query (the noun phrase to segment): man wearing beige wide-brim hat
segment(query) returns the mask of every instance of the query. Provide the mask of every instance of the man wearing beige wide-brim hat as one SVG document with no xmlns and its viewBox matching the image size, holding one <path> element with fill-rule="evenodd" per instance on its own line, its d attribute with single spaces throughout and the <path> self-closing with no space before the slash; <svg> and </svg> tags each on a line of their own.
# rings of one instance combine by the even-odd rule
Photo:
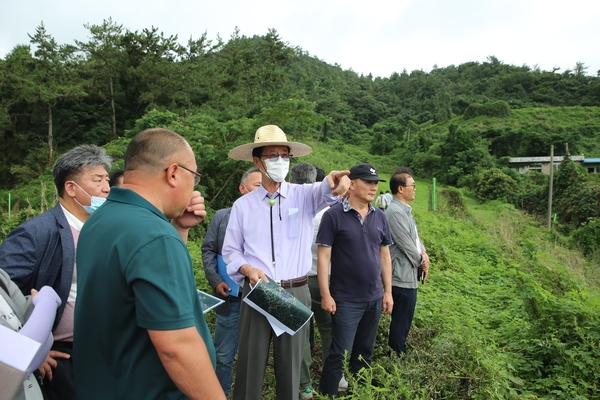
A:
<svg viewBox="0 0 600 400">
<path fill-rule="evenodd" d="M 310 296 L 307 284 L 312 262 L 311 248 L 313 233 L 312 219 L 320 208 L 337 203 L 338 195 L 346 192 L 350 184 L 348 177 L 349 171 L 332 171 L 323 182 L 303 185 L 296 185 L 285 182 L 291 158 L 308 154 L 313 150 L 308 146 L 300 143 L 288 141 L 285 133 L 276 125 L 266 125 L 256 131 L 254 142 L 239 146 L 229 151 L 229 158 L 251 162 L 262 172 L 262 186 L 237 200 L 233 206 L 222 250 L 228 273 L 234 281 L 244 287 L 244 296 L 260 278 L 268 282 L 270 276 L 310 309 Z M 242 303 L 239 322 L 239 347 L 233 400 L 260 400 L 270 345 L 272 338 L 277 400 L 296 400 L 299 396 L 300 372 L 304 342 L 309 329 L 307 324 L 293 336 L 286 333 L 276 336 L 266 318 L 246 304 Z"/>
</svg>

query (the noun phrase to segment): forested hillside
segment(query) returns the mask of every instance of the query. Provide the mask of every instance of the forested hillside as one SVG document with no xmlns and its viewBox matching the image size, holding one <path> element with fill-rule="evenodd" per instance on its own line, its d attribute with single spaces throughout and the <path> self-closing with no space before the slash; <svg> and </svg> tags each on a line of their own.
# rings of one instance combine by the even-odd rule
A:
<svg viewBox="0 0 600 400">
<path fill-rule="evenodd" d="M 273 29 L 263 36 L 246 37 L 235 31 L 228 40 L 200 38 L 190 38 L 186 46 L 178 44 L 176 36 L 166 36 L 156 27 L 133 32 L 110 19 L 99 25 L 88 25 L 88 41 L 61 44 L 56 42 L 42 24 L 31 35 L 31 45 L 16 46 L 0 63 L 0 188 L 7 189 L 38 176 L 60 153 L 79 143 L 103 144 L 123 136 L 134 127 L 135 121 L 151 110 L 170 111 L 182 117 L 203 116 L 234 125 L 221 133 L 223 144 L 230 148 L 239 134 L 250 136 L 259 119 L 283 125 L 284 130 L 298 138 L 311 137 L 320 142 L 335 138 L 352 143 L 371 143 L 373 153 L 387 154 L 401 142 L 419 138 L 426 147 L 432 143 L 417 135 L 422 126 L 446 122 L 456 117 L 475 116 L 478 105 L 501 101 L 505 112 L 528 108 L 571 107 L 600 107 L 600 78 L 587 75 L 585 65 L 581 62 L 568 71 L 543 71 L 533 66 L 511 66 L 491 56 L 483 63 L 471 62 L 434 69 L 428 73 L 421 71 L 402 71 L 389 77 L 375 79 L 329 65 L 299 48 L 291 48 Z M 558 131 L 537 133 L 539 145 L 532 146 L 536 153 L 545 152 L 548 144 L 565 142 Z M 506 142 L 495 138 L 490 149 L 492 155 L 504 155 L 510 148 L 498 149 Z M 571 148 L 586 152 L 585 144 L 572 139 Z M 512 126 L 512 136 L 519 136 L 522 120 Z M 255 123 L 238 130 L 248 119 L 254 119 Z M 595 134 L 596 124 L 582 135 Z M 481 132 L 487 140 L 495 131 Z M 517 150 L 521 153 L 529 149 L 524 147 Z M 576 122 L 579 116 L 569 117 Z"/>
<path fill-rule="evenodd" d="M 569 71 L 544 71 L 534 66 L 509 66 L 491 55 L 485 63 L 470 62 L 433 69 L 429 72 L 400 70 L 389 77 L 375 79 L 327 64 L 299 48 L 290 47 L 273 29 L 263 36 L 246 37 L 236 30 L 229 39 L 190 38 L 185 46 L 154 27 L 134 32 L 108 18 L 100 25 L 87 25 L 89 40 L 63 44 L 56 42 L 42 24 L 30 35 L 30 44 L 17 46 L 0 63 L 0 190 L 13 192 L 13 204 L 30 202 L 35 209 L 40 201 L 38 182 L 59 154 L 80 143 L 106 145 L 118 162 L 130 137 L 141 129 L 156 126 L 173 126 L 193 143 L 204 175 L 203 192 L 213 209 L 229 204 L 237 196 L 227 183 L 241 166 L 226 157 L 227 151 L 238 144 L 251 140 L 258 125 L 277 124 L 296 140 L 306 141 L 315 146 L 323 142 L 336 151 L 362 153 L 360 161 L 373 161 L 372 156 L 381 156 L 378 167 L 391 170 L 398 165 L 410 165 L 418 176 L 435 177 L 442 182 L 479 192 L 481 200 L 502 198 L 532 213 L 543 214 L 547 180 L 533 176 L 521 177 L 507 169 L 506 157 L 547 155 L 552 144 L 556 155 L 584 154 L 588 157 L 600 156 L 600 78 L 588 75 L 584 63 L 578 63 Z M 585 197 L 599 198 L 598 181 L 583 176 Z M 515 185 L 511 193 L 478 188 L 486 173 L 488 185 Z M 600 216 L 600 206 L 586 203 L 580 222 Z M 7 197 L 1 196 L 0 205 L 6 210 Z M 566 205 L 559 213 L 573 211 Z M 568 226 L 567 233 L 580 226 Z"/>
</svg>

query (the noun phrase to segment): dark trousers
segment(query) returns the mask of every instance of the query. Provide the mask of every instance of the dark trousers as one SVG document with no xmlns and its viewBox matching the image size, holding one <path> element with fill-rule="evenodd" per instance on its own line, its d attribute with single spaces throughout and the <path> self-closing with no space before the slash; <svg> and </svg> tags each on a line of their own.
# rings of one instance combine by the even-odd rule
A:
<svg viewBox="0 0 600 400">
<path fill-rule="evenodd" d="M 321 393 L 328 395 L 337 395 L 339 383 L 343 373 L 342 369 L 345 351 L 349 352 L 349 371 L 354 374 L 364 367 L 368 368 L 370 364 L 382 309 L 382 298 L 369 302 L 336 302 L 336 311 L 332 316 L 332 340 L 328 356 L 324 363 L 319 389 Z"/>
<path fill-rule="evenodd" d="M 75 400 L 75 388 L 73 372 L 73 356 L 72 343 L 60 342 L 55 342 L 51 349 L 54 350 L 69 354 L 72 356 L 67 359 L 57 358 L 57 367 L 53 371 L 53 377 L 51 382 L 44 378 L 42 387 L 44 398 L 48 400 Z"/>
<path fill-rule="evenodd" d="M 406 341 L 411 327 L 417 300 L 417 289 L 409 289 L 392 286 L 392 294 L 394 303 L 391 315 L 391 320 L 389 332 L 389 346 L 400 355 L 406 351 Z"/>
</svg>

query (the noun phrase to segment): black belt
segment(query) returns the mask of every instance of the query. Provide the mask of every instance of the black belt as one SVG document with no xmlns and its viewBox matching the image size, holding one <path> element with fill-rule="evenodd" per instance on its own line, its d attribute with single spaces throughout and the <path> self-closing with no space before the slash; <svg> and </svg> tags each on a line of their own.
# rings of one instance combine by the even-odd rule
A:
<svg viewBox="0 0 600 400">
<path fill-rule="evenodd" d="M 308 276 L 304 276 L 298 278 L 287 280 L 282 280 L 276 281 L 281 287 L 285 289 L 304 286 L 308 283 Z"/>
</svg>

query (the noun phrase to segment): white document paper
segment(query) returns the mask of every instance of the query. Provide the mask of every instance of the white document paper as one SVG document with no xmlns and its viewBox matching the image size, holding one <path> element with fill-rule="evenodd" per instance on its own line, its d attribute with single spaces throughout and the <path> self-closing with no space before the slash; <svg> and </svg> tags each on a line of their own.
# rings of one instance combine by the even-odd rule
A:
<svg viewBox="0 0 600 400">
<path fill-rule="evenodd" d="M 41 344 L 4 326 L 0 326 L 0 363 L 0 400 L 9 400 L 13 398 L 19 388 L 22 387 L 27 368 L 35 356 Z"/>
<path fill-rule="evenodd" d="M 283 332 L 293 335 L 307 323 L 313 315 L 312 311 L 305 306 L 292 295 L 276 283 L 273 279 L 269 278 L 269 284 L 260 279 L 255 286 L 251 287 L 251 291 L 244 297 L 243 301 L 266 317 L 270 324 L 275 334 L 279 337 Z"/>
</svg>

